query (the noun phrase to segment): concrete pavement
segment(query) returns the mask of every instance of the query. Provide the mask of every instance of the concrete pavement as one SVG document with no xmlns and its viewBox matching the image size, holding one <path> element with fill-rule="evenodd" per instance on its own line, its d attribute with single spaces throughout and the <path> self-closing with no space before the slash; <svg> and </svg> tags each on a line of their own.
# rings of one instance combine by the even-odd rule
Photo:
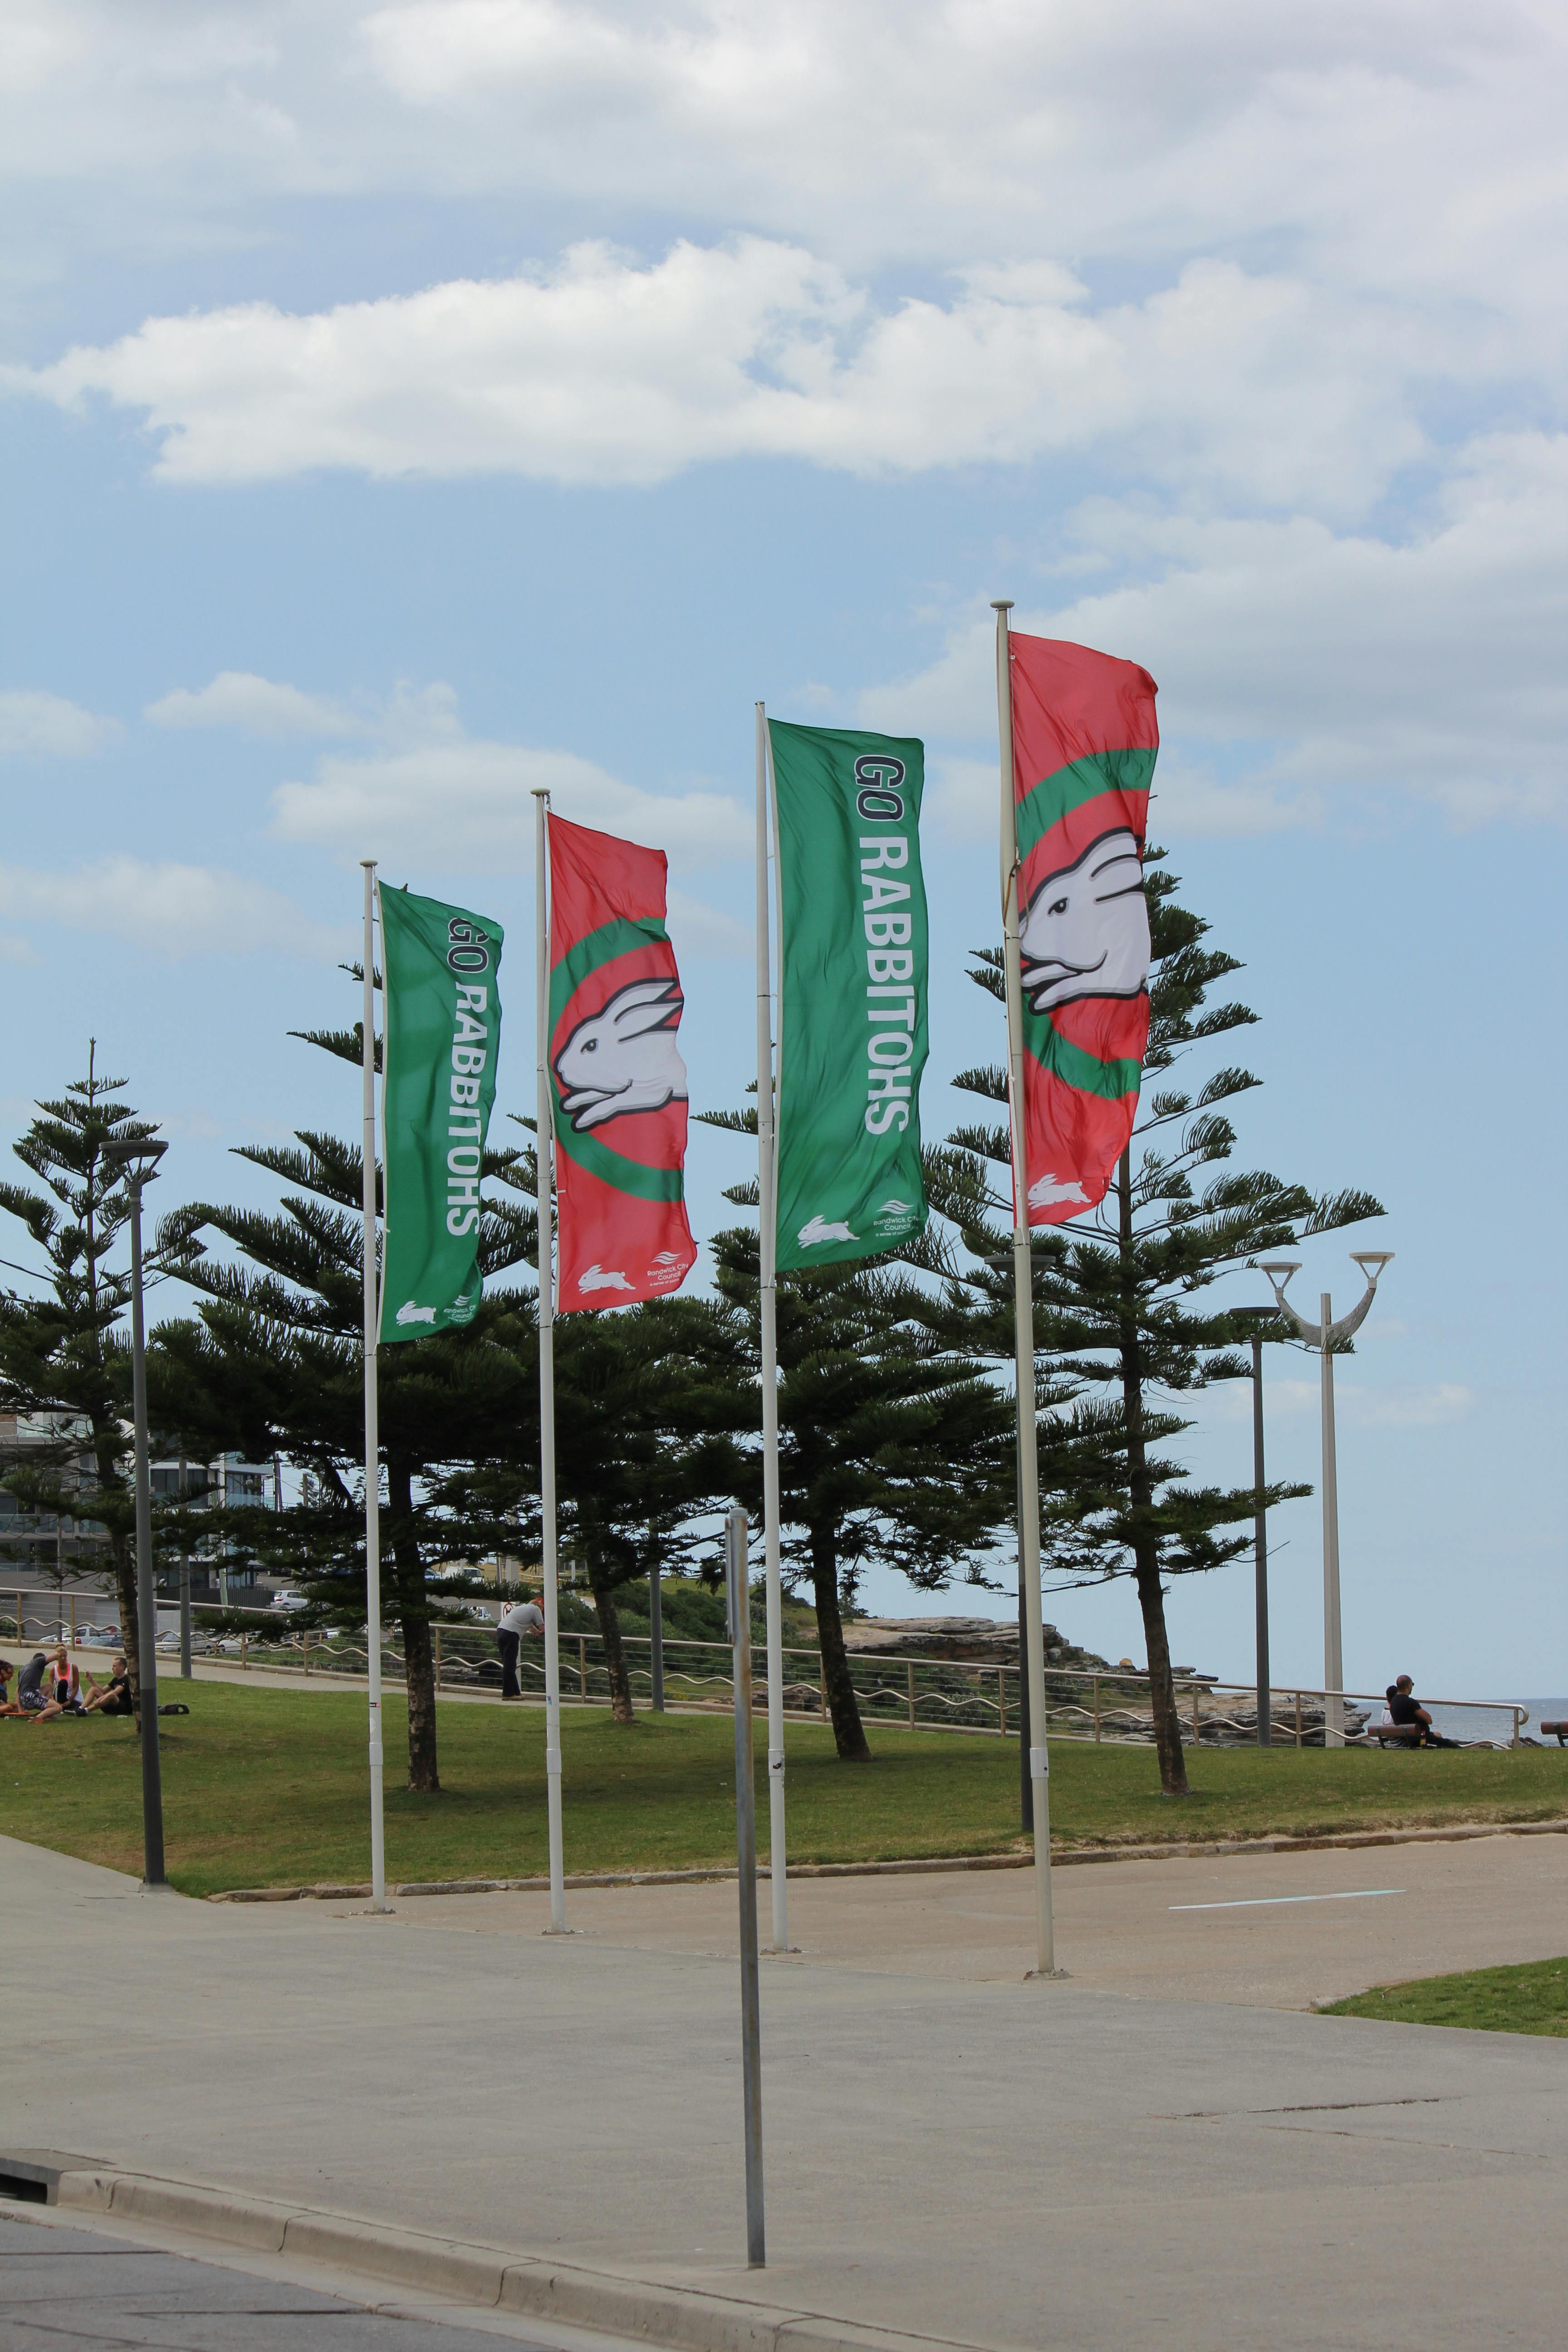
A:
<svg viewBox="0 0 1568 2352">
<path fill-rule="evenodd" d="M 1523 1835 L 1458 1843 L 1097 1864 L 1053 1874 L 1058 1956 L 1078 1986 L 1141 1996 L 1299 2009 L 1358 1992 L 1372 1983 L 1568 1952 L 1568 1836 Z M 1034 1889 L 1027 1869 L 795 1881 L 790 1890 L 791 1940 L 802 1948 L 789 1965 L 872 1970 L 974 1982 L 1019 1980 L 1032 1960 Z M 596 1942 L 628 1950 L 721 1957 L 735 1948 L 736 1891 L 733 1883 L 571 1890 L 568 1919 Z M 510 1892 L 405 1899 L 397 1921 L 413 1931 L 537 1936 L 549 1919 L 546 1895 Z M 289 1906 L 297 1917 L 317 1906 Z"/>
<path fill-rule="evenodd" d="M 5 1841 L 0 1941 L 9 2013 L 29 2031 L 11 2040 L 0 2089 L 5 2146 L 64 2145 L 121 2166 L 929 2337 L 1000 2347 L 1103 2347 L 1155 2331 L 1173 2348 L 1232 2341 L 1468 2352 L 1479 2342 L 1541 2344 L 1561 2327 L 1559 2231 L 1568 2172 L 1568 2044 L 1314 2017 L 1237 2001 L 1236 1986 L 1268 1987 L 1290 1937 L 1383 1937 L 1403 1897 L 1179 1914 L 1171 1904 L 1249 1895 L 1253 1872 L 1296 1892 L 1422 1885 L 1431 1927 L 1446 1898 L 1415 1867 L 1487 1873 L 1448 1890 L 1471 1937 L 1507 1892 L 1498 1854 L 1512 1858 L 1519 1917 L 1542 1914 L 1542 1949 L 1568 1950 L 1563 1841 L 1100 1867 L 1061 1874 L 1062 1952 L 1073 1981 L 1046 1986 L 955 1971 L 950 1954 L 965 1934 L 999 1949 L 1008 1923 L 966 1915 L 967 1902 L 994 1911 L 1015 1879 L 826 1882 L 796 1892 L 795 1916 L 811 1957 L 765 1970 L 763 2013 L 771 2266 L 760 2278 L 742 2268 L 737 1968 L 720 1942 L 724 1889 L 618 1890 L 573 1899 L 583 1937 L 541 1938 L 515 1897 L 426 1898 L 380 1920 L 347 1906 L 216 1906 L 142 1895 L 113 1873 Z M 1101 1951 L 1159 1931 L 1177 1961 L 1190 1925 L 1186 1989 L 1229 1965 L 1231 1998 L 1159 1998 L 1103 1989 L 1068 1907 L 1081 1894 L 1097 1903 Z M 939 1904 L 927 1967 L 878 1958 L 860 1906 L 868 1886 Z M 716 1905 L 669 1939 L 670 1895 Z M 636 1932 L 631 1903 L 650 1895 L 667 1924 Z M 1307 1973 L 1316 1992 L 1335 1990 L 1326 1944 Z"/>
</svg>

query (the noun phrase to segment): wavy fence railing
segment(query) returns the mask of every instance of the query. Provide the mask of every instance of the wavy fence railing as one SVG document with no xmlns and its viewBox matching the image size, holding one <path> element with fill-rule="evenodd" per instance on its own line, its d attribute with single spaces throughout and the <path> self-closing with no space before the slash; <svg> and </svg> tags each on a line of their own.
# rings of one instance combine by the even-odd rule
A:
<svg viewBox="0 0 1568 2352">
<path fill-rule="evenodd" d="M 1019 1727 L 1019 1674 L 1010 1664 L 850 1654 L 849 1674 L 862 1717 L 919 1729 L 1016 1736 Z M 1128 1670 L 1047 1670 L 1047 1733 L 1051 1739 L 1147 1746 L 1153 1736 L 1149 1679 Z M 237 1633 L 194 1636 L 194 1654 L 247 1671 L 362 1679 L 369 1668 L 364 1642 L 327 1630 L 262 1626 Z M 1252 1747 L 1258 1738 L 1257 1693 L 1251 1686 L 1184 1677 L 1177 1683 L 1178 1712 L 1186 1745 Z M 673 1710 L 731 1711 L 732 1694 L 728 1644 L 667 1637 L 662 1643 L 664 1705 Z M 493 1630 L 471 1622 L 432 1626 L 437 1686 L 447 1693 L 500 1691 L 500 1669 Z M 1529 1715 L 1519 1702 L 1426 1701 L 1441 1729 L 1465 1746 L 1519 1747 Z M 567 1704 L 608 1706 L 612 1696 L 603 1639 L 593 1632 L 560 1636 L 562 1694 Z M 1269 1693 L 1270 1738 L 1276 1746 L 1321 1748 L 1325 1743 L 1328 1693 L 1284 1685 Z M 827 1714 L 821 1655 L 816 1649 L 790 1648 L 784 1652 L 784 1706 L 791 1718 L 821 1722 Z M 1346 1744 L 1376 1745 L 1382 1695 L 1341 1693 Z M 648 1706 L 654 1692 L 650 1637 L 627 1633 L 622 1643 L 634 1705 Z M 525 1642 L 519 1670 L 525 1695 L 543 1697 L 542 1647 Z M 395 1632 L 384 1638 L 382 1671 L 391 1684 L 404 1677 L 405 1660 Z M 766 1707 L 763 1662 L 758 1640 L 754 1705 Z M 158 1643 L 163 1658 L 177 1649 L 177 1635 L 165 1632 Z"/>
</svg>

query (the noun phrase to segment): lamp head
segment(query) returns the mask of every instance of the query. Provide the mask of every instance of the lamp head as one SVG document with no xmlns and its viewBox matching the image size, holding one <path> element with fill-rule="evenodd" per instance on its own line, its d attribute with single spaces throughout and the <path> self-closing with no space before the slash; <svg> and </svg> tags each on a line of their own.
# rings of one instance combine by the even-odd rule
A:
<svg viewBox="0 0 1568 2352">
<path fill-rule="evenodd" d="M 1352 1260 L 1360 1265 L 1369 1284 L 1374 1288 L 1384 1268 L 1393 1258 L 1394 1253 L 1384 1251 L 1364 1251 L 1351 1254 Z"/>
<path fill-rule="evenodd" d="M 1258 1270 L 1264 1273 L 1278 1293 L 1281 1293 L 1290 1278 L 1300 1267 L 1300 1261 L 1274 1260 L 1260 1262 Z"/>
<path fill-rule="evenodd" d="M 112 1139 L 103 1144 L 101 1157 L 106 1162 L 120 1169 L 129 1185 L 136 1188 L 156 1175 L 158 1162 L 167 1149 L 166 1141 L 153 1136 Z"/>
<path fill-rule="evenodd" d="M 1245 1328 L 1260 1337 L 1268 1328 L 1276 1326 L 1280 1322 L 1278 1307 L 1271 1305 L 1258 1305 L 1231 1308 L 1227 1319 Z"/>
</svg>

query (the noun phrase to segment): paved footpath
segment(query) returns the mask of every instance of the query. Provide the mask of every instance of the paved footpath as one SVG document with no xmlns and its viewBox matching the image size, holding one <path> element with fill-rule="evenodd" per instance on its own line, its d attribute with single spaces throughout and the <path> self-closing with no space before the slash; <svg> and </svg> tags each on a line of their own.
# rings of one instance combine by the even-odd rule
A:
<svg viewBox="0 0 1568 2352">
<path fill-rule="evenodd" d="M 60 2147 L 110 2164 L 949 2342 L 1089 2352 L 1155 2338 L 1171 2352 L 1219 2344 L 1441 2352 L 1555 2341 L 1563 2321 L 1561 2221 L 1568 2181 L 1568 2043 L 1342 2021 L 1261 2005 L 1293 1938 L 1310 1937 L 1313 1990 L 1334 1990 L 1333 1937 L 1378 1937 L 1419 1885 L 1425 1966 L 1447 1898 L 1473 1948 L 1487 1915 L 1539 1920 L 1540 1948 L 1568 1951 L 1568 1839 L 1107 1866 L 1059 1874 L 1065 1984 L 1025 1984 L 1010 1874 L 935 1882 L 822 1882 L 795 1891 L 803 1960 L 769 1964 L 763 1986 L 770 2268 L 759 2277 L 742 2268 L 737 1972 L 715 1888 L 572 1897 L 582 1936 L 549 1939 L 514 1896 L 405 1900 L 390 1920 L 329 1902 L 226 1907 L 139 1895 L 130 1880 L 40 1850 L 1 1842 L 0 1959 L 11 2026 L 0 2088 L 1 2147 Z M 1106 1990 L 1109 1948 L 1163 1934 L 1173 1954 L 1191 1923 L 1200 1939 L 1155 1990 Z M 891 1885 L 939 1906 L 919 1936 L 907 1908 L 869 1925 L 868 1889 Z M 951 1956 L 964 1935 L 1013 1965 L 957 1971 Z M 1356 1894 L 1357 1899 L 1284 1906 L 1277 1895 Z M 1229 1966 L 1226 1997 L 1190 1997 Z M 698 1900 L 672 1930 L 671 1894 Z M 1237 1907 L 1173 1912 L 1188 1900 Z"/>
</svg>

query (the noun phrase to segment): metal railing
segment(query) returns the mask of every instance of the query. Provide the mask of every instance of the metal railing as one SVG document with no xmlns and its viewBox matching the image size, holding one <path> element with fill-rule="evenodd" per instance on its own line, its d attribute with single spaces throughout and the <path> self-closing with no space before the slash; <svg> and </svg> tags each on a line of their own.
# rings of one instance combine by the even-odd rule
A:
<svg viewBox="0 0 1568 2352">
<path fill-rule="evenodd" d="M 1019 1721 L 1019 1676 L 1016 1665 L 953 1660 L 878 1657 L 849 1654 L 848 1673 L 863 1719 L 912 1728 L 1016 1736 Z M 1149 1679 L 1130 1670 L 1050 1668 L 1046 1671 L 1047 1736 L 1105 1745 L 1149 1745 L 1154 1737 Z M 353 1679 L 368 1672 L 364 1641 L 326 1628 L 290 1628 L 280 1612 L 257 1611 L 258 1624 L 234 1634 L 194 1636 L 195 1654 L 240 1669 Z M 1373 1725 L 1385 1705 L 1382 1695 L 1285 1685 L 1270 1691 L 1269 1719 L 1272 1744 L 1300 1748 L 1324 1746 L 1329 1696 L 1342 1697 L 1346 1746 L 1374 1747 Z M 1254 1686 L 1182 1677 L 1175 1688 L 1184 1745 L 1247 1748 L 1257 1743 L 1257 1695 Z M 663 1643 L 665 1704 L 673 1710 L 730 1712 L 733 1705 L 730 1645 L 667 1636 Z M 500 1693 L 500 1669 L 492 1627 L 471 1622 L 431 1625 L 437 1690 Z M 1444 1730 L 1465 1745 L 1518 1748 L 1530 1714 L 1519 1702 L 1425 1700 Z M 574 1631 L 560 1635 L 563 1698 L 582 1705 L 609 1705 L 613 1693 L 601 1635 Z M 822 1722 L 828 1715 L 826 1677 L 819 1651 L 792 1646 L 784 1650 L 786 1714 L 796 1720 Z M 650 1636 L 627 1633 L 621 1637 L 634 1703 L 649 1704 L 652 1686 Z M 544 1664 L 538 1643 L 528 1643 L 518 1665 L 525 1693 L 542 1693 Z M 391 1682 L 405 1678 L 405 1663 L 397 1635 L 390 1630 L 383 1642 L 383 1672 Z M 177 1647 L 177 1635 L 163 1632 L 161 1654 Z M 192 1615 L 231 1613 L 198 1602 Z"/>
</svg>

